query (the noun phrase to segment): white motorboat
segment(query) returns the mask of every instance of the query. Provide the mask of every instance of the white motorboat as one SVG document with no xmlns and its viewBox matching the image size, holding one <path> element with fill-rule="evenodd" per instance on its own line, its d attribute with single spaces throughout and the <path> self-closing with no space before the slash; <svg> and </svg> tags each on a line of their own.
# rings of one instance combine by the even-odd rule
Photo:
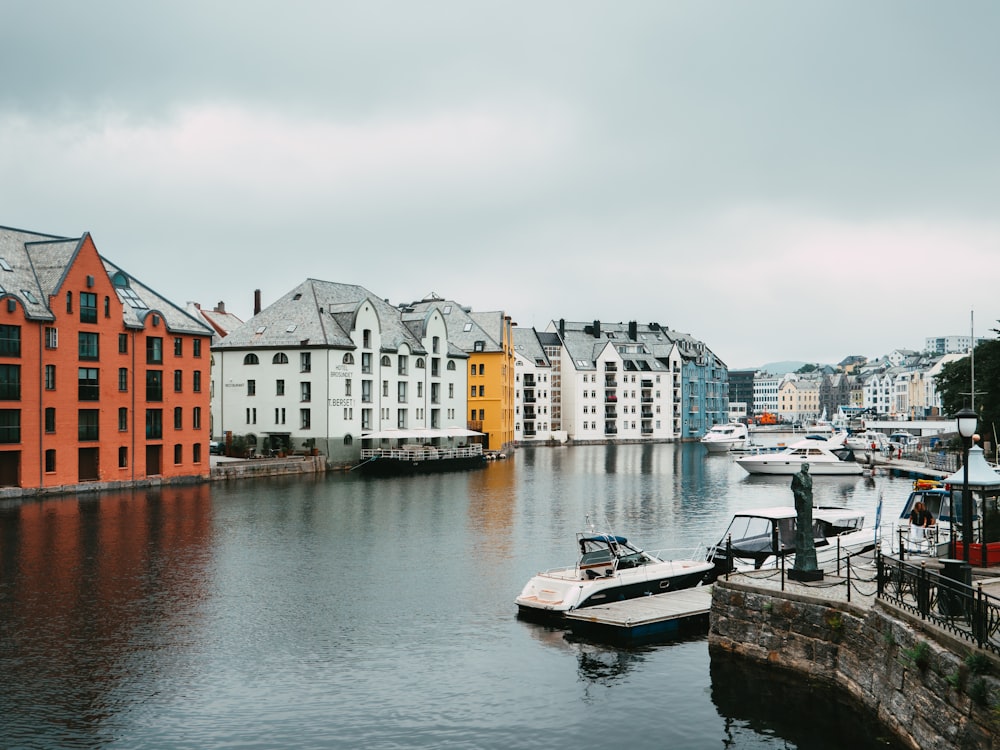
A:
<svg viewBox="0 0 1000 750">
<path fill-rule="evenodd" d="M 856 451 L 873 451 L 877 453 L 881 453 L 885 451 L 889 444 L 889 440 L 885 434 L 874 430 L 867 430 L 863 432 L 849 435 L 846 442 L 847 446 Z"/>
<path fill-rule="evenodd" d="M 746 448 L 749 440 L 749 432 L 746 424 L 738 422 L 732 422 L 725 424 L 715 425 L 702 437 L 700 442 L 705 446 L 709 453 L 718 453 Z"/>
<path fill-rule="evenodd" d="M 794 565 L 797 519 L 797 512 L 794 506 L 778 506 L 736 513 L 720 541 L 709 550 L 708 558 L 714 565 L 713 571 L 707 580 L 711 581 L 727 572 L 776 568 L 783 557 L 786 569 Z M 874 549 L 876 542 L 875 529 L 864 527 L 864 513 L 846 508 L 817 506 L 812 509 L 813 533 L 818 567 L 825 570 L 836 567 L 837 558 L 869 552 Z"/>
<path fill-rule="evenodd" d="M 576 564 L 539 573 L 529 580 L 515 601 L 521 616 L 537 619 L 559 618 L 573 610 L 628 599 L 665 593 L 693 587 L 699 584 L 714 566 L 710 561 L 699 559 L 668 559 L 657 553 L 646 552 L 634 546 L 621 536 L 591 530 L 577 535 L 580 556 Z"/>
<path fill-rule="evenodd" d="M 810 436 L 789 446 L 780 452 L 762 452 L 749 455 L 736 459 L 737 463 L 750 474 L 775 475 L 792 475 L 798 473 L 804 463 L 809 463 L 809 472 L 814 475 L 859 475 L 863 473 L 863 466 L 856 461 L 854 451 L 845 444 L 846 433 L 838 433 L 827 439 L 822 436 Z"/>
</svg>

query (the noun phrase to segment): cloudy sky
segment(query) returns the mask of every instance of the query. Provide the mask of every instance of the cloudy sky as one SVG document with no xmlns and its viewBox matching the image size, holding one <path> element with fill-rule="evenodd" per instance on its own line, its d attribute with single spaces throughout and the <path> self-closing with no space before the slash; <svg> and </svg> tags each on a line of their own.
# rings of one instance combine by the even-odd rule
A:
<svg viewBox="0 0 1000 750">
<path fill-rule="evenodd" d="M 101 252 L 176 302 L 218 303 L 247 319 L 257 288 L 265 305 L 308 277 L 358 284 L 397 304 L 436 293 L 479 310 L 507 310 L 519 325 L 543 328 L 553 319 L 658 322 L 700 338 L 733 369 L 790 359 L 833 363 L 852 353 L 874 357 L 896 348 L 922 349 L 926 336 L 968 334 L 973 310 L 977 334 L 989 335 L 1000 316 L 1000 9 L 996 2 L 853 1 L 653 2 L 305 1 L 11 2 L 0 9 L 5 41 L 0 47 L 0 225 L 69 236 L 90 232 Z"/>
</svg>

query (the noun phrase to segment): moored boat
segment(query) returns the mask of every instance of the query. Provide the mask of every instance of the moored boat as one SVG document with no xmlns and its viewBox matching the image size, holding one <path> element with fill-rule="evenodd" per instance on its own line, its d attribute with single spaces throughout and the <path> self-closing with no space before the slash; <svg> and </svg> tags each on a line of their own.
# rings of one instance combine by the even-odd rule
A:
<svg viewBox="0 0 1000 750">
<path fill-rule="evenodd" d="M 792 506 L 776 506 L 736 513 L 719 542 L 709 549 L 708 559 L 713 563 L 713 570 L 706 580 L 710 582 L 727 572 L 752 570 L 778 567 L 783 557 L 786 569 L 792 567 L 794 560 L 798 511 Z M 813 531 L 818 567 L 824 568 L 836 565 L 837 558 L 872 551 L 876 545 L 875 530 L 864 526 L 864 514 L 847 508 L 828 506 L 819 506 L 812 509 Z"/>
<path fill-rule="evenodd" d="M 854 451 L 845 444 L 846 436 L 843 432 L 826 439 L 821 436 L 810 437 L 792 444 L 779 453 L 768 452 L 753 454 L 739 458 L 735 461 L 750 474 L 775 475 L 792 475 L 798 473 L 804 463 L 808 463 L 811 475 L 859 475 L 863 473 L 863 467 L 856 460 Z"/>
<path fill-rule="evenodd" d="M 389 476 L 467 470 L 483 468 L 488 464 L 480 444 L 473 444 L 464 447 L 442 448 L 431 446 L 409 445 L 398 448 L 362 449 L 361 454 L 361 462 L 353 468 L 370 476 Z"/>
<path fill-rule="evenodd" d="M 658 554 L 644 551 L 632 545 L 623 536 L 591 530 L 577 535 L 579 557 L 575 565 L 541 572 L 532 577 L 515 600 L 520 616 L 532 619 L 559 619 L 572 610 L 645 596 L 657 595 L 697 586 L 714 566 L 710 561 L 695 559 L 665 559 Z"/>
<path fill-rule="evenodd" d="M 749 438 L 749 432 L 746 424 L 739 422 L 729 422 L 729 423 L 713 426 L 705 434 L 700 441 L 710 453 L 718 453 L 746 448 Z"/>
</svg>

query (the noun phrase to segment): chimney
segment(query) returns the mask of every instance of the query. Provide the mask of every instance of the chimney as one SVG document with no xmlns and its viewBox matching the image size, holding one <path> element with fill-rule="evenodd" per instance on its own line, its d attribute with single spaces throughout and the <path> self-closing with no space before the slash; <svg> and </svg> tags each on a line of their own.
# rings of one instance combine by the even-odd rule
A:
<svg viewBox="0 0 1000 750">
<path fill-rule="evenodd" d="M 565 340 L 565 319 L 560 318 L 559 323 L 559 335 L 561 340 Z"/>
<path fill-rule="evenodd" d="M 637 341 L 637 321 L 631 321 L 628 325 L 628 336 L 631 341 Z"/>
<path fill-rule="evenodd" d="M 600 338 L 601 334 L 600 320 L 595 320 L 593 323 L 593 334 L 595 338 Z"/>
<path fill-rule="evenodd" d="M 215 307 L 214 312 L 221 313 L 225 313 L 225 305 L 224 301 L 219 301 Z"/>
<path fill-rule="evenodd" d="M 257 288 L 254 292 L 254 315 L 260 314 L 261 309 L 261 290 Z"/>
</svg>

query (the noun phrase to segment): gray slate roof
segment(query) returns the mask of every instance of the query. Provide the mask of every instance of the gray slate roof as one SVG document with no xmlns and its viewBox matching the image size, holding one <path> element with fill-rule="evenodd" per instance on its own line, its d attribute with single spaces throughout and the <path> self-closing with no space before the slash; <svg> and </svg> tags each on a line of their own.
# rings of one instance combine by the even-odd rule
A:
<svg viewBox="0 0 1000 750">
<path fill-rule="evenodd" d="M 24 304 L 27 319 L 43 321 L 54 320 L 55 316 L 48 304 L 50 296 L 57 294 L 87 235 L 76 238 L 59 237 L 4 227 L 0 227 L 0 256 L 11 270 L 0 270 L 0 286 L 7 294 L 15 296 Z M 119 287 L 119 297 L 123 302 L 124 325 L 141 329 L 145 315 L 155 311 L 161 316 L 167 329 L 172 332 L 210 335 L 211 331 L 207 326 L 190 316 L 187 312 L 126 273 L 122 268 L 100 256 L 109 278 L 114 280 L 117 274 L 126 287 Z M 128 303 L 123 296 L 124 288 L 131 289 Z"/>
<path fill-rule="evenodd" d="M 362 286 L 311 279 L 307 279 L 227 335 L 212 349 L 283 348 L 291 347 L 355 349 L 356 345 L 350 337 L 357 311 L 365 301 L 370 302 L 377 312 L 381 327 L 382 351 L 396 351 L 403 343 L 408 344 L 414 353 L 426 353 L 421 341 L 411 325 L 415 321 L 404 321 L 399 310 Z"/>
<path fill-rule="evenodd" d="M 472 312 L 470 308 L 463 306 L 452 300 L 446 300 L 432 294 L 422 300 L 400 306 L 405 314 L 424 314 L 434 307 L 441 312 L 447 327 L 449 344 L 464 352 L 474 352 L 475 342 L 483 341 L 483 352 L 502 352 L 502 327 L 504 323 L 504 313 L 499 311 L 489 312 Z"/>
<path fill-rule="evenodd" d="M 529 328 L 513 327 L 514 346 L 515 351 L 522 356 L 540 366 L 550 366 L 550 362 L 545 352 L 538 333 L 534 328 Z"/>
</svg>

